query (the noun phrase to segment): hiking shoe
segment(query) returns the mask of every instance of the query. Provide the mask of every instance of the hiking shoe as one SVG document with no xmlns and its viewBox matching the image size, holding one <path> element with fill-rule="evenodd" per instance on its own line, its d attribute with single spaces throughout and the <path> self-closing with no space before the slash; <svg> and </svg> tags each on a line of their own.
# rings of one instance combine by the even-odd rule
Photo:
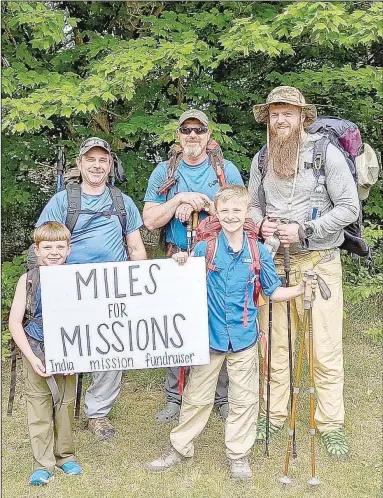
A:
<svg viewBox="0 0 383 498">
<path fill-rule="evenodd" d="M 219 415 L 223 422 L 225 422 L 228 416 L 229 407 L 228 403 L 225 403 L 218 407 L 218 411 Z"/>
<path fill-rule="evenodd" d="M 107 417 L 101 418 L 95 418 L 89 419 L 89 430 L 101 441 L 107 440 L 111 438 L 115 435 L 116 431 L 115 429 Z"/>
<path fill-rule="evenodd" d="M 266 439 L 266 419 L 267 418 L 263 417 L 258 420 L 257 427 L 256 440 L 259 441 L 265 441 Z M 270 437 L 281 430 L 283 427 L 283 425 L 280 427 L 274 425 L 269 422 L 269 431 Z"/>
<path fill-rule="evenodd" d="M 231 478 L 236 479 L 251 479 L 252 477 L 252 472 L 249 465 L 247 457 L 243 457 L 238 459 L 232 460 L 230 460 L 230 464 Z"/>
<path fill-rule="evenodd" d="M 163 471 L 168 470 L 180 464 L 185 457 L 184 457 L 171 446 L 169 446 L 161 456 L 157 459 L 153 461 L 146 464 L 147 470 L 154 472 L 159 472 Z"/>
<path fill-rule="evenodd" d="M 327 451 L 330 456 L 334 458 L 343 460 L 347 459 L 349 454 L 349 450 L 346 438 L 344 432 L 343 428 L 325 431 L 320 433 L 325 446 Z"/>
<path fill-rule="evenodd" d="M 72 475 L 78 475 L 82 473 L 83 469 L 77 462 L 73 461 L 68 461 L 61 466 L 59 467 L 65 474 Z"/>
<path fill-rule="evenodd" d="M 49 480 L 53 478 L 53 474 L 52 474 L 47 471 L 43 469 L 39 469 L 34 471 L 31 475 L 29 479 L 29 484 L 34 485 L 46 485 L 49 481 Z"/>
<path fill-rule="evenodd" d="M 168 423 L 178 418 L 180 411 L 180 406 L 178 403 L 172 402 L 168 402 L 165 408 L 156 413 L 155 418 L 158 422 L 163 423 Z"/>
</svg>

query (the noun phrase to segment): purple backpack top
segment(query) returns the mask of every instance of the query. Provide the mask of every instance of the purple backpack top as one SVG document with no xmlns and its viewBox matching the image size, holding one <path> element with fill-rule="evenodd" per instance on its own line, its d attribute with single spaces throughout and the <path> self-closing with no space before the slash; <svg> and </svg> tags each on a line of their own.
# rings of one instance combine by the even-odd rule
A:
<svg viewBox="0 0 383 498">
<path fill-rule="evenodd" d="M 356 184 L 357 182 L 357 173 L 355 163 L 355 158 L 362 152 L 363 144 L 359 128 L 352 122 L 345 119 L 328 116 L 319 117 L 314 123 L 307 128 L 307 132 L 313 134 L 318 133 L 323 135 L 323 139 L 317 142 L 314 152 L 314 163 L 317 156 L 323 161 L 323 168 L 326 161 L 326 153 L 328 144 L 331 143 L 337 147 L 344 155 Z M 316 164 L 315 170 L 320 171 L 322 164 Z"/>
</svg>

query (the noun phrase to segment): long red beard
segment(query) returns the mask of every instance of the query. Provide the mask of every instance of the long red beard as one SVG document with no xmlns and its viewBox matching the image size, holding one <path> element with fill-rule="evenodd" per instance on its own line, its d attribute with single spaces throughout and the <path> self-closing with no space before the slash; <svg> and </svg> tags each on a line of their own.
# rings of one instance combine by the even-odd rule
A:
<svg viewBox="0 0 383 498">
<path fill-rule="evenodd" d="M 269 127 L 269 162 L 276 176 L 281 179 L 288 179 L 293 177 L 295 172 L 297 157 L 299 151 L 300 133 L 300 127 L 298 126 L 291 129 L 291 132 L 289 136 L 280 136 L 275 127 Z"/>
</svg>

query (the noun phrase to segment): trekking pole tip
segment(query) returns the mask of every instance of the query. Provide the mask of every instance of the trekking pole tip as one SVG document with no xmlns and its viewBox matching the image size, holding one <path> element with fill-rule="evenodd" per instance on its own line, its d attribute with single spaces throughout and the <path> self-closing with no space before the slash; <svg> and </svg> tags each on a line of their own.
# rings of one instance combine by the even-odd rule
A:
<svg viewBox="0 0 383 498">
<path fill-rule="evenodd" d="M 308 479 L 308 484 L 313 487 L 316 486 L 317 486 L 321 483 L 320 482 L 318 478 L 314 476 L 315 477 L 312 477 L 309 481 Z"/>
<path fill-rule="evenodd" d="M 289 476 L 285 475 L 283 476 L 278 479 L 279 481 L 280 482 L 285 485 L 290 485 L 292 482 L 292 480 Z"/>
</svg>

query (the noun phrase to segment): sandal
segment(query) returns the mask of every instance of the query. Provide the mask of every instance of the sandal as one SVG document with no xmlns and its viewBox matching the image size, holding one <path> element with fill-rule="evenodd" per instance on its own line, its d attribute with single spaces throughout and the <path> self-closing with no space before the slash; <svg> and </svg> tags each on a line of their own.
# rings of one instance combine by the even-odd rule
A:
<svg viewBox="0 0 383 498">
<path fill-rule="evenodd" d="M 158 412 L 155 416 L 155 420 L 156 420 L 161 423 L 168 423 L 178 418 L 180 411 L 180 405 L 177 403 L 172 402 L 168 402 L 165 408 L 164 408 Z"/>
<path fill-rule="evenodd" d="M 256 440 L 259 441 L 265 441 L 266 439 L 266 419 L 267 418 L 263 417 L 258 420 L 257 427 Z M 280 431 L 283 427 L 283 425 L 279 427 L 274 425 L 269 422 L 269 433 L 270 437 Z"/>
<path fill-rule="evenodd" d="M 347 459 L 349 454 L 349 450 L 347 441 L 344 432 L 343 428 L 338 429 L 330 430 L 321 432 L 322 440 L 330 457 L 343 460 Z"/>
</svg>

